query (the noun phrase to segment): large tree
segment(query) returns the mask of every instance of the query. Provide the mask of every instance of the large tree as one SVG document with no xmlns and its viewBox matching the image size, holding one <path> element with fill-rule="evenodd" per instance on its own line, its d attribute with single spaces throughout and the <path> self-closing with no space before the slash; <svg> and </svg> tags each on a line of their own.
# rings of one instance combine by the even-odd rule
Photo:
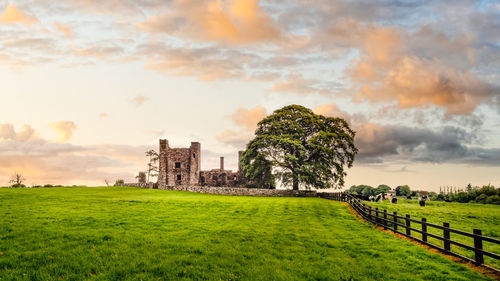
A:
<svg viewBox="0 0 500 281">
<path fill-rule="evenodd" d="M 351 167 L 358 149 L 354 145 L 355 133 L 343 118 L 333 118 L 315 114 L 311 110 L 299 105 L 290 105 L 278 110 L 258 123 L 255 138 L 249 142 L 242 156 L 241 164 L 247 176 L 258 180 L 260 176 L 267 176 L 267 180 L 279 179 L 285 185 L 292 186 L 294 190 L 298 190 L 299 186 L 319 188 L 329 188 L 343 186 L 345 173 L 344 166 Z M 272 170 L 272 177 L 267 173 Z"/>
</svg>

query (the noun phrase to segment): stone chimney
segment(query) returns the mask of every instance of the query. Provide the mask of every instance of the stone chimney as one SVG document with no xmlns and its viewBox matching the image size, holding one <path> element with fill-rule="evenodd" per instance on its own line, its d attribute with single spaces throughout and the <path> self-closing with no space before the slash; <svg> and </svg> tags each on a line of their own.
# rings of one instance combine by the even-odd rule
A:
<svg viewBox="0 0 500 281">
<path fill-rule="evenodd" d="M 243 151 L 238 151 L 238 172 L 242 172 L 241 158 L 242 158 Z"/>
<path fill-rule="evenodd" d="M 223 171 L 224 171 L 224 157 L 220 157 L 220 170 Z"/>
</svg>

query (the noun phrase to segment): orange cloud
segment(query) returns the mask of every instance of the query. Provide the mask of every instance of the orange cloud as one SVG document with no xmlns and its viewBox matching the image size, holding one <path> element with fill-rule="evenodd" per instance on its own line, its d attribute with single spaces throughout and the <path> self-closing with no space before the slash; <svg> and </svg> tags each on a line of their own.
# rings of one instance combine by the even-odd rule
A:
<svg viewBox="0 0 500 281">
<path fill-rule="evenodd" d="M 266 117 L 267 113 L 266 109 L 262 106 L 258 106 L 251 109 L 238 108 L 236 112 L 232 114 L 232 119 L 236 124 L 245 128 L 249 131 L 254 131 L 257 127 L 257 123 L 261 121 L 262 119 Z"/>
<path fill-rule="evenodd" d="M 271 17 L 264 12 L 259 5 L 259 0 L 235 0 L 225 1 L 217 0 L 203 1 L 177 0 L 174 4 L 174 9 L 171 13 L 167 14 L 152 16 L 145 21 L 136 24 L 136 28 L 150 32 L 155 32 L 174 33 L 177 35 L 188 36 L 192 38 L 211 41 L 220 41 L 232 44 L 241 44 L 275 40 L 280 37 L 280 32 Z"/>
<path fill-rule="evenodd" d="M 377 69 L 381 77 L 377 83 L 360 83 L 361 87 L 355 96 L 356 101 L 366 99 L 373 101 L 391 101 L 396 100 L 400 108 L 405 108 L 434 105 L 441 106 L 447 109 L 448 113 L 455 114 L 468 114 L 472 113 L 482 100 L 488 96 L 490 90 L 486 84 L 476 79 L 472 74 L 465 72 L 460 72 L 454 69 L 436 66 L 431 63 L 412 56 L 404 56 L 399 58 L 393 65 Z"/>
<path fill-rule="evenodd" d="M 215 138 L 220 142 L 229 145 L 231 145 L 239 149 L 244 148 L 247 143 L 251 140 L 253 136 L 247 132 L 236 132 L 232 130 L 227 130 L 225 131 L 224 131 L 219 135 Z"/>
<path fill-rule="evenodd" d="M 0 23 L 13 24 L 19 23 L 25 26 L 28 26 L 39 22 L 37 18 L 33 16 L 29 15 L 18 9 L 15 5 L 11 4 L 9 4 L 6 8 L 4 12 L 0 15 Z"/>
<path fill-rule="evenodd" d="M 149 98 L 141 95 L 139 95 L 135 97 L 132 100 L 132 102 L 136 104 L 137 106 L 141 106 L 143 104 L 147 101 L 149 100 Z"/>
<path fill-rule="evenodd" d="M 59 142 L 64 142 L 68 141 L 71 137 L 73 133 L 73 132 L 77 127 L 74 122 L 70 121 L 61 121 L 59 122 L 55 122 L 50 124 L 49 127 L 50 127 L 55 130 L 55 131 L 59 137 Z"/>
<path fill-rule="evenodd" d="M 257 106 L 250 109 L 242 108 L 238 108 L 231 116 L 234 123 L 239 127 L 237 131 L 229 130 L 225 130 L 215 138 L 220 142 L 226 144 L 231 145 L 239 149 L 243 148 L 253 137 L 253 132 L 256 130 L 258 122 L 267 116 L 267 112 L 265 108 L 261 106 Z"/>
<path fill-rule="evenodd" d="M 312 110 L 316 114 L 322 115 L 328 117 L 335 117 L 342 118 L 347 121 L 351 123 L 351 115 L 339 109 L 335 103 L 329 103 L 317 107 Z"/>
<path fill-rule="evenodd" d="M 54 27 L 66 37 L 69 38 L 73 37 L 73 32 L 71 26 L 70 26 L 66 24 L 58 23 L 56 23 L 55 22 Z"/>
<path fill-rule="evenodd" d="M 386 131 L 381 125 L 373 123 L 367 122 L 369 123 L 359 124 L 356 128 L 356 140 L 361 141 L 365 143 L 372 143 L 376 140 L 378 140 L 382 137 L 386 135 Z"/>
<path fill-rule="evenodd" d="M 412 53 L 409 47 L 403 43 L 401 34 L 395 28 L 383 27 L 376 24 L 364 24 L 353 19 L 341 19 L 321 34 L 327 35 L 329 39 L 321 39 L 327 42 L 342 44 L 346 47 L 357 47 L 360 52 L 360 59 L 352 61 L 351 65 L 346 69 L 346 73 L 356 94 L 352 97 L 354 101 L 391 102 L 396 101 L 399 108 L 424 107 L 433 105 L 445 108 L 448 114 L 471 114 L 482 100 L 492 96 L 492 91 L 488 84 L 479 80 L 473 74 L 455 67 L 447 67 L 441 60 L 430 60 L 422 59 Z M 295 88 L 299 91 L 307 94 L 308 90 L 297 78 L 284 83 L 275 85 L 275 89 Z M 323 44 L 326 42 L 317 41 Z"/>
<path fill-rule="evenodd" d="M 391 61 L 398 52 L 403 48 L 403 45 L 400 36 L 394 28 L 380 27 L 376 26 L 372 26 L 366 30 L 363 38 L 363 42 L 362 46 L 364 54 L 369 57 L 371 62 L 375 64 L 386 64 L 391 63 Z"/>
</svg>

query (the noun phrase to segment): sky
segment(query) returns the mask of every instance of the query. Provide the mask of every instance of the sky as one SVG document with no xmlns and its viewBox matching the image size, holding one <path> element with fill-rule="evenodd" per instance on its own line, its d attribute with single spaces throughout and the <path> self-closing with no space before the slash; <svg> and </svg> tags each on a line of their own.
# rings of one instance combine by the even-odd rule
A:
<svg viewBox="0 0 500 281">
<path fill-rule="evenodd" d="M 171 147 L 188 147 L 191 141 L 200 141 L 202 150 L 202 169 L 218 168 L 219 156 L 225 156 L 227 169 L 237 169 L 237 154 L 253 136 L 257 122 L 277 109 L 292 104 L 301 104 L 319 114 L 345 118 L 356 132 L 355 143 L 359 149 L 353 167 L 347 171 L 346 187 L 360 184 L 397 186 L 407 184 L 413 189 L 438 191 L 441 186 L 500 185 L 500 1 L 438 1 L 224 0 L 22 0 L 16 1 L 0 0 L 0 185 L 7 185 L 11 174 L 23 173 L 28 185 L 59 184 L 103 185 L 121 178 L 130 183 L 146 166 L 145 150 L 158 148 L 158 139 L 168 139 Z"/>
</svg>

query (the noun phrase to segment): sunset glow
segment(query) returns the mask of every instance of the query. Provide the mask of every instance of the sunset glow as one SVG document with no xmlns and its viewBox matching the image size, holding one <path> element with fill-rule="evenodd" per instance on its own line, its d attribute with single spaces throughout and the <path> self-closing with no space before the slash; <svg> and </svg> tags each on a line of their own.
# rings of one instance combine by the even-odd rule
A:
<svg viewBox="0 0 500 281">
<path fill-rule="evenodd" d="M 158 148 L 158 139 L 168 139 L 171 147 L 187 147 L 193 140 L 201 143 L 203 169 L 217 168 L 220 156 L 225 156 L 227 169 L 237 169 L 237 152 L 252 138 L 257 122 L 277 109 L 290 104 L 300 104 L 326 116 L 343 117 L 355 129 L 359 153 L 346 178 L 346 187 L 355 184 L 411 185 L 412 189 L 439 190 L 439 186 L 500 185 L 500 5 L 498 1 L 335 1 L 195 0 L 149 1 L 115 0 L 16 1 L 2 0 L 0 6 L 0 186 L 6 186 L 13 172 L 21 172 L 27 179 L 27 185 L 60 184 L 104 185 L 104 179 L 130 181 L 146 167 L 145 150 Z"/>
</svg>

